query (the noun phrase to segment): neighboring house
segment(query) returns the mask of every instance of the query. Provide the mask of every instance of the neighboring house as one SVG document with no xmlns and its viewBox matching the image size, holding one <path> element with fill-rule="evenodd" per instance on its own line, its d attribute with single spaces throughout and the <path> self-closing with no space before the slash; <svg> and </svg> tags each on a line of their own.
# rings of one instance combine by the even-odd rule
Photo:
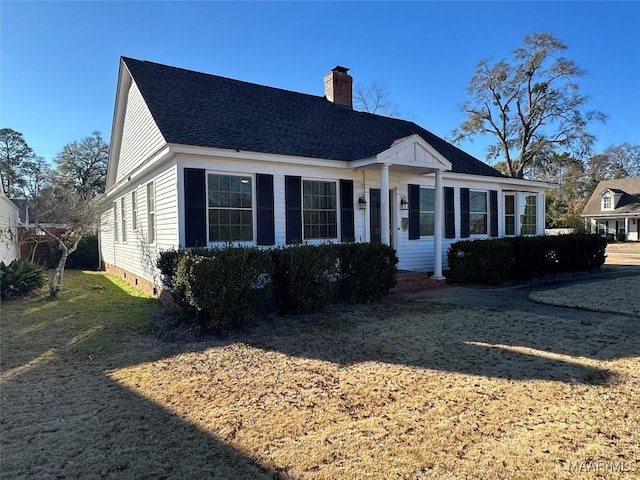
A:
<svg viewBox="0 0 640 480">
<path fill-rule="evenodd" d="M 640 177 L 612 180 L 604 180 L 599 183 L 584 208 L 581 216 L 585 219 L 585 226 L 589 231 L 603 235 L 615 235 L 619 237 L 624 236 L 626 240 L 639 241 L 640 207 Z"/>
<path fill-rule="evenodd" d="M 18 209 L 19 213 L 17 232 L 17 239 L 18 257 L 24 259 L 32 261 L 47 268 L 51 268 L 55 266 L 58 256 L 58 242 L 43 231 L 41 227 L 45 228 L 50 232 L 56 235 L 63 234 L 68 228 L 64 225 L 42 221 L 33 218 L 32 213 L 30 209 L 28 200 L 24 199 L 10 199 Z"/>
<path fill-rule="evenodd" d="M 348 241 L 383 242 L 397 249 L 400 270 L 431 272 L 439 280 L 446 265 L 446 251 L 451 243 L 466 238 L 476 239 L 512 235 L 544 235 L 545 204 L 544 193 L 549 184 L 509 178 L 414 123 L 352 110 L 352 78 L 344 67 L 336 67 L 324 78 L 325 97 L 299 93 L 123 57 L 120 65 L 105 194 L 111 208 L 103 214 L 100 236 L 102 260 L 105 268 L 152 292 L 160 285 L 155 260 L 160 250 L 174 247 L 213 246 L 228 243 L 264 246 Z"/>
<path fill-rule="evenodd" d="M 19 208 L 10 200 L 5 191 L 5 186 L 0 173 L 0 262 L 9 263 L 18 257 L 18 236 Z"/>
</svg>

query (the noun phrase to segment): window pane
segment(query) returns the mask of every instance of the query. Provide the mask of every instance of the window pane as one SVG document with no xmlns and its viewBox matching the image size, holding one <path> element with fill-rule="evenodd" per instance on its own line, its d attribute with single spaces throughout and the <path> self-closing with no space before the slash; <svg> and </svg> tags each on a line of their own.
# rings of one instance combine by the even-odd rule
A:
<svg viewBox="0 0 640 480">
<path fill-rule="evenodd" d="M 420 188 L 420 212 L 435 212 L 435 193 L 434 189 L 428 188 Z"/>
<path fill-rule="evenodd" d="M 470 212 L 487 212 L 487 207 L 486 192 L 470 192 Z"/>
<path fill-rule="evenodd" d="M 515 214 L 515 196 L 513 195 L 506 195 L 505 198 L 505 214 L 507 214 L 511 215 Z"/>
<path fill-rule="evenodd" d="M 515 216 L 513 215 L 509 215 L 505 216 L 505 235 L 515 235 Z"/>
<path fill-rule="evenodd" d="M 537 199 L 536 195 L 519 194 L 519 199 L 520 235 L 532 235 L 536 234 L 536 222 L 537 204 L 536 206 Z"/>
<path fill-rule="evenodd" d="M 420 236 L 429 236 L 434 235 L 434 227 L 435 213 L 424 213 L 420 212 Z"/>
<path fill-rule="evenodd" d="M 435 190 L 431 188 L 420 188 L 419 196 L 420 220 L 420 236 L 430 236 L 434 235 L 435 207 Z"/>
<path fill-rule="evenodd" d="M 224 242 L 247 241 L 253 240 L 252 186 L 250 177 L 226 175 L 208 174 L 209 232 L 209 241 L 214 242 Z"/>
<path fill-rule="evenodd" d="M 470 234 L 487 234 L 487 215 L 480 213 L 470 213 Z"/>
<path fill-rule="evenodd" d="M 337 238 L 337 188 L 335 182 L 327 182 L 303 180 L 303 230 L 305 239 L 312 239 Z"/>
</svg>

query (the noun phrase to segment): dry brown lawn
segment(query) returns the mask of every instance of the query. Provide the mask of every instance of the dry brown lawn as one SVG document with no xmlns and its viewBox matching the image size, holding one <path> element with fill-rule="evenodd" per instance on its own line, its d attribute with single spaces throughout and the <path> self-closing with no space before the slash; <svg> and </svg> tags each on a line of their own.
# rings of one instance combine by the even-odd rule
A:
<svg viewBox="0 0 640 480">
<path fill-rule="evenodd" d="M 457 306 L 393 300 L 371 307 L 334 308 L 324 315 L 299 317 L 276 317 L 225 336 L 198 343 L 166 344 L 140 333 L 141 321 L 154 307 L 153 301 L 140 297 L 106 274 L 71 274 L 72 287 L 60 303 L 34 299 L 2 305 L 2 345 L 1 478 L 173 478 L 428 479 L 633 478 L 640 475 L 640 350 L 640 331 L 637 318 L 608 316 L 577 321 L 519 311 L 472 309 Z M 109 295 L 109 309 L 92 297 Z M 93 314 L 81 305 L 95 302 Z M 50 319 L 38 317 L 48 309 Z"/>
<path fill-rule="evenodd" d="M 545 304 L 577 308 L 607 313 L 616 313 L 640 317 L 640 275 L 606 280 L 542 291 L 533 292 L 530 296 L 532 300 Z"/>
</svg>

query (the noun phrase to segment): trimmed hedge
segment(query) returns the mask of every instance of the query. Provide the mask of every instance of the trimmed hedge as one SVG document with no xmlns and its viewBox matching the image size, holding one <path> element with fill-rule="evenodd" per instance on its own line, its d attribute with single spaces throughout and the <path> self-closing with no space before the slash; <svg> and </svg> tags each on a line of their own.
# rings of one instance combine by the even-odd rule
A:
<svg viewBox="0 0 640 480">
<path fill-rule="evenodd" d="M 376 243 L 346 243 L 335 246 L 338 261 L 341 297 L 352 303 L 369 303 L 383 299 L 396 284 L 396 278 L 398 258 L 394 249 L 387 245 Z"/>
<path fill-rule="evenodd" d="M 355 303 L 368 303 L 384 298 L 396 283 L 395 275 L 398 260 L 394 249 L 386 245 L 363 243 L 332 245 L 296 245 L 265 250 L 256 248 L 232 247 L 209 249 L 177 249 L 161 251 L 157 263 L 164 286 L 171 290 L 173 300 L 185 318 L 193 319 L 206 329 L 217 330 L 241 323 L 251 316 L 259 307 L 267 306 L 282 313 L 308 313 L 322 310 L 336 295 Z"/>
<path fill-rule="evenodd" d="M 209 331 L 216 331 L 241 324 L 251 317 L 257 304 L 268 295 L 268 279 L 271 272 L 271 260 L 268 252 L 255 248 L 238 247 L 213 250 L 206 256 L 191 253 L 183 256 L 177 261 L 176 276 L 173 282 L 176 302 L 185 312 L 194 316 L 196 321 Z"/>
<path fill-rule="evenodd" d="M 507 278 L 511 265 L 514 260 L 514 248 L 512 244 L 501 239 L 479 240 L 468 240 L 457 242 L 451 245 L 448 251 L 448 259 L 450 271 L 447 275 L 447 279 L 455 283 L 481 283 L 489 285 L 497 285 L 501 283 Z"/>
<path fill-rule="evenodd" d="M 448 252 L 449 267 L 448 280 L 457 283 L 481 283 L 489 285 L 497 285 L 508 279 L 513 280 L 527 280 L 541 275 L 564 272 L 599 269 L 605 260 L 606 239 L 596 234 L 570 234 L 558 236 L 522 237 L 486 240 L 469 240 L 453 243 Z"/>
<path fill-rule="evenodd" d="M 334 245 L 301 245 L 274 249 L 270 251 L 274 265 L 273 282 L 278 309 L 282 313 L 309 313 L 322 310 L 334 295 L 334 284 L 338 274 Z"/>
<path fill-rule="evenodd" d="M 22 297 L 39 288 L 45 285 L 47 281 L 45 269 L 41 266 L 29 261 L 21 259 L 15 259 L 7 265 L 3 262 L 0 262 L 0 298 L 3 300 L 9 300 L 18 297 Z"/>
</svg>

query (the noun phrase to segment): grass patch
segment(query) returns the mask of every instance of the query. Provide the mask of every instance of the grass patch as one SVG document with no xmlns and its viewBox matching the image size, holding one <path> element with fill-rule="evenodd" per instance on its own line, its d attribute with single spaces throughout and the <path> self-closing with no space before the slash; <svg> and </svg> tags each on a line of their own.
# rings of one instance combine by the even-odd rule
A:
<svg viewBox="0 0 640 480">
<path fill-rule="evenodd" d="M 605 313 L 615 313 L 632 316 L 640 316 L 640 276 L 636 275 L 610 280 L 606 280 L 535 292 L 531 293 L 529 298 L 539 303 L 595 311 Z"/>
<path fill-rule="evenodd" d="M 69 272 L 68 285 L 59 303 L 36 298 L 2 304 L 2 404 L 0 426 L 2 443 L 1 478 L 294 478 L 298 479 L 371 478 L 570 478 L 570 465 L 599 460 L 624 461 L 629 468 L 640 456 L 635 427 L 640 421 L 636 398 L 640 383 L 637 346 L 640 338 L 636 319 L 614 318 L 586 323 L 524 312 L 462 308 L 454 305 L 388 300 L 381 305 L 336 307 L 321 315 L 274 317 L 225 335 L 198 342 L 166 343 L 143 333 L 158 302 L 136 294 L 108 275 Z"/>
</svg>

